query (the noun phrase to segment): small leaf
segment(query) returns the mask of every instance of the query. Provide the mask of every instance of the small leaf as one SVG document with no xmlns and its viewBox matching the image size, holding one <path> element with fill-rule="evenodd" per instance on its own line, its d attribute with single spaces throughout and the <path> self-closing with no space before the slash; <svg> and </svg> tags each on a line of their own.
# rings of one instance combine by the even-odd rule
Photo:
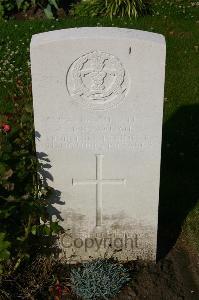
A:
<svg viewBox="0 0 199 300">
<path fill-rule="evenodd" d="M 49 0 L 49 3 L 52 5 L 58 10 L 59 8 L 57 4 L 57 0 Z"/>
<path fill-rule="evenodd" d="M 5 250 L 1 250 L 0 248 L 0 261 L 7 260 L 10 256 L 10 252 L 9 251 L 4 249 Z"/>
<path fill-rule="evenodd" d="M 8 249 L 10 246 L 11 245 L 10 242 L 5 240 L 5 234 L 4 232 L 0 232 L 0 261 L 7 260 L 10 256 L 10 251 L 9 253 Z"/>
<path fill-rule="evenodd" d="M 36 235 L 37 231 L 37 226 L 35 224 L 33 227 L 32 225 L 31 233 L 34 235 Z"/>
<path fill-rule="evenodd" d="M 4 189 L 8 191 L 13 191 L 14 189 L 14 183 L 7 183 L 3 185 Z"/>
<path fill-rule="evenodd" d="M 51 230 L 49 226 L 45 225 L 44 228 L 44 234 L 49 235 L 51 234 Z"/>
<path fill-rule="evenodd" d="M 58 222 L 52 222 L 50 227 L 51 227 L 52 232 L 54 233 L 58 233 L 63 230 L 63 227 L 58 224 Z"/>
<path fill-rule="evenodd" d="M 29 103 L 27 103 L 24 108 L 26 112 L 31 113 L 32 113 L 32 105 Z"/>
<path fill-rule="evenodd" d="M 9 195 L 6 200 L 8 202 L 15 202 L 16 200 L 16 198 L 14 196 L 10 195 Z"/>
<path fill-rule="evenodd" d="M 54 19 L 54 17 L 52 11 L 51 6 L 49 3 L 48 5 L 44 10 L 44 12 L 47 18 L 50 19 Z"/>
<path fill-rule="evenodd" d="M 18 10 L 20 9 L 22 4 L 24 0 L 16 0 L 16 2 Z"/>
<path fill-rule="evenodd" d="M 5 172 L 6 170 L 6 164 L 4 163 L 0 163 L 0 172 L 1 174 Z"/>
<path fill-rule="evenodd" d="M 11 207 L 7 209 L 5 208 L 2 210 L 0 210 L 0 219 L 6 219 L 10 217 L 10 216 L 13 212 L 13 207 Z"/>
<path fill-rule="evenodd" d="M 3 266 L 4 265 L 0 264 L 0 275 L 3 274 Z M 1 8 L 1 7 L 0 6 L 0 8 Z"/>
<path fill-rule="evenodd" d="M 5 180 L 6 180 L 12 176 L 13 175 L 13 171 L 14 170 L 10 169 L 9 170 L 5 172 L 3 177 L 1 177 Z"/>
</svg>

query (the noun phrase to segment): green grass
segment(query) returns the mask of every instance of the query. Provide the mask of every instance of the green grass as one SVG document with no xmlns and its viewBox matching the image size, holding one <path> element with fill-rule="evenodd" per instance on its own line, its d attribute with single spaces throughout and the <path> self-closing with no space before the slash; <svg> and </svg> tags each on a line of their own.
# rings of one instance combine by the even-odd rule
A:
<svg viewBox="0 0 199 300">
<path fill-rule="evenodd" d="M 153 16 L 148 16 L 133 20 L 117 18 L 112 20 L 105 18 L 68 18 L 64 20 L 23 21 L 19 22 L 14 21 L 0 22 L 0 110 L 1 114 L 13 111 L 13 101 L 9 101 L 15 93 L 17 82 L 21 80 L 28 86 L 31 81 L 30 77 L 29 46 L 32 34 L 46 31 L 72 27 L 91 26 L 112 26 L 132 28 L 160 33 L 166 37 L 167 49 L 164 118 L 160 196 L 159 227 L 159 247 L 164 250 L 174 243 L 183 225 L 184 231 L 191 241 L 199 248 L 198 232 L 197 225 L 199 221 L 198 207 L 196 207 L 199 196 L 199 104 L 198 85 L 199 79 L 198 72 L 199 40 L 198 19 L 196 9 L 190 0 L 185 2 L 167 1 L 159 1 L 154 7 Z"/>
<path fill-rule="evenodd" d="M 156 16 L 160 15 L 167 16 L 180 17 L 184 19 L 189 19 L 193 20 L 198 19 L 198 13 L 197 9 L 199 5 L 197 1 L 189 0 L 153 0 L 153 10 L 153 14 Z"/>
</svg>

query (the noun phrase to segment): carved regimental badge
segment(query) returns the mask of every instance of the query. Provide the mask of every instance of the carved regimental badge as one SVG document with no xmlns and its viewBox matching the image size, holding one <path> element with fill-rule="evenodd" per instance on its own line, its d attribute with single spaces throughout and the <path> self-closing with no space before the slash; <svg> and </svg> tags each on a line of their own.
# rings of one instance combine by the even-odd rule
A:
<svg viewBox="0 0 199 300">
<path fill-rule="evenodd" d="M 86 54 L 75 60 L 70 67 L 67 74 L 67 86 L 69 94 L 80 104 L 92 109 L 99 110 L 104 110 L 112 107 L 118 104 L 123 100 L 126 93 L 128 84 L 127 75 L 124 68 L 119 59 L 112 55 L 101 51 L 93 51 L 93 52 Z"/>
</svg>

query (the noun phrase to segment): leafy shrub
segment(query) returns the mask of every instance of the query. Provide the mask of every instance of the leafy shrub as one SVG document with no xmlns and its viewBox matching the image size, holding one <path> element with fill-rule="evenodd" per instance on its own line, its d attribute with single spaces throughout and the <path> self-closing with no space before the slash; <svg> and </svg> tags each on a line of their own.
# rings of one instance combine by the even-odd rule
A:
<svg viewBox="0 0 199 300">
<path fill-rule="evenodd" d="M 0 273 L 4 272 L 3 271 L 1 264 L 4 260 L 9 259 L 10 255 L 10 251 L 9 250 L 10 246 L 10 242 L 6 241 L 5 238 L 5 233 L 0 232 Z"/>
<path fill-rule="evenodd" d="M 138 16 L 143 14 L 149 11 L 149 3 L 145 0 L 83 0 L 78 3 L 73 5 L 71 10 L 71 14 L 78 16 L 108 16 L 112 18 L 112 17 L 117 16 L 122 16 L 120 17 L 128 16 L 129 18 L 133 17 L 137 18 Z"/>
<path fill-rule="evenodd" d="M 35 9 L 39 8 L 43 10 L 47 18 L 53 18 L 54 16 L 54 11 L 58 10 L 59 8 L 59 4 L 60 0 L 0 0 L 0 18 L 7 17 L 9 17 L 13 13 L 22 11 L 25 12 L 29 9 L 31 8 L 35 8 Z"/>
<path fill-rule="evenodd" d="M 80 267 L 72 269 L 71 274 L 71 279 L 73 287 L 74 292 L 80 297 L 84 299 L 108 299 L 113 297 L 117 295 L 120 290 L 130 279 L 128 272 L 123 266 L 108 260 L 99 259 L 94 261 L 84 264 Z"/>
<path fill-rule="evenodd" d="M 72 7 L 69 13 L 75 16 L 84 17 L 90 16 L 92 17 L 102 15 L 106 15 L 106 8 L 103 0 L 87 0 L 79 2 L 76 4 L 72 5 Z"/>
<path fill-rule="evenodd" d="M 15 9 L 16 5 L 15 1 L 9 0 L 0 0 L 0 19 L 5 16 L 7 16 Z"/>
<path fill-rule="evenodd" d="M 16 94 L 9 99 L 1 100 L 0 105 L 0 205 L 0 272 L 2 273 L 9 262 L 16 269 L 22 261 L 30 256 L 34 253 L 34 248 L 41 250 L 41 244 L 36 242 L 43 238 L 43 242 L 54 233 L 58 232 L 61 228 L 56 221 L 52 222 L 47 211 L 48 204 L 47 197 L 50 192 L 50 188 L 44 188 L 37 176 L 38 160 L 37 162 L 34 140 L 33 117 L 32 108 L 31 87 L 24 84 L 21 80 L 17 80 L 17 87 Z M 48 160 L 46 156 L 43 159 L 43 169 Z"/>
</svg>

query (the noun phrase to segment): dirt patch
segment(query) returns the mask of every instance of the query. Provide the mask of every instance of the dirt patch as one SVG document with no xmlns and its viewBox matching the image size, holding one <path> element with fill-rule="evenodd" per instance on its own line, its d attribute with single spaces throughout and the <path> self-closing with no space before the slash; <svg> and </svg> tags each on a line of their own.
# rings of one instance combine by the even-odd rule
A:
<svg viewBox="0 0 199 300">
<path fill-rule="evenodd" d="M 188 244 L 180 238 L 174 247 L 165 258 L 161 260 L 156 264 L 152 264 L 141 262 L 132 263 L 127 265 L 130 270 L 132 276 L 132 280 L 127 287 L 124 288 L 118 296 L 112 300 L 141 300 L 145 299 L 150 300 L 199 300 L 199 255 L 186 245 Z M 64 299 L 78 299 L 75 297 L 69 296 Z"/>
<path fill-rule="evenodd" d="M 41 8 L 31 8 L 24 12 L 18 12 L 13 14 L 12 17 L 13 19 L 18 20 L 32 20 L 47 19 L 47 18 L 44 12 Z M 57 18 L 62 19 L 66 17 L 66 13 L 63 8 L 59 8 L 56 12 L 56 16 Z"/>
<path fill-rule="evenodd" d="M 165 258 L 154 265 L 146 264 L 135 264 L 134 268 L 135 272 L 133 275 L 133 279 L 131 284 L 121 292 L 119 296 L 113 300 L 123 300 L 121 299 L 130 300 L 140 300 L 144 299 L 151 300 L 183 300 L 181 299 L 190 300 L 199 300 L 199 255 L 188 248 L 187 244 L 180 238 L 175 246 Z"/>
<path fill-rule="evenodd" d="M 199 300 L 199 254 L 193 251 L 181 237 L 176 244 L 166 257 L 155 264 L 140 262 L 129 263 L 125 266 L 129 269 L 132 279 L 128 285 L 112 300 L 141 300 L 145 299 L 150 300 Z M 72 292 L 70 280 L 70 271 L 72 266 L 50 261 L 47 259 L 40 259 L 20 271 L 16 274 L 0 282 L 0 299 L 23 299 L 40 300 L 44 299 L 75 300 L 79 299 Z M 55 299 L 49 291 L 54 289 L 55 293 L 57 284 L 53 278 L 59 278 L 58 285 L 64 292 L 64 296 Z"/>
</svg>

